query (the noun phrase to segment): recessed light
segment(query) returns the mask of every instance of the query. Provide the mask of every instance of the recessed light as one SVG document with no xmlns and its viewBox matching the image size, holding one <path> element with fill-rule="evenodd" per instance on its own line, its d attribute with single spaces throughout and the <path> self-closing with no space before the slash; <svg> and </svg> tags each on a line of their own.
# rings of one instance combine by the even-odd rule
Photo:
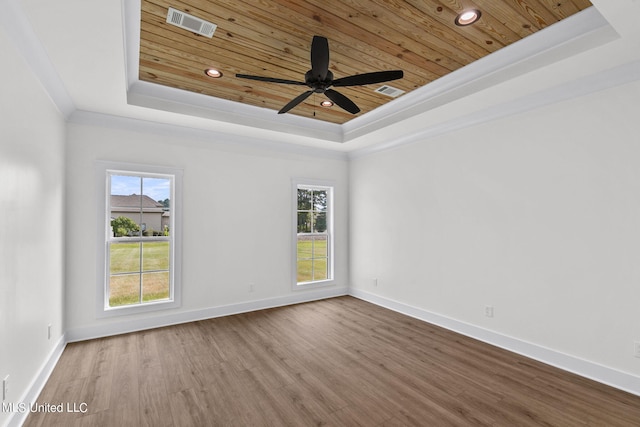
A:
<svg viewBox="0 0 640 427">
<path fill-rule="evenodd" d="M 464 11 L 458 15 L 455 19 L 455 24 L 459 26 L 465 26 L 470 25 L 476 22 L 480 19 L 481 15 L 480 10 L 474 9 L 470 10 Z"/>
<path fill-rule="evenodd" d="M 222 72 L 216 69 L 210 68 L 209 68 L 204 71 L 206 75 L 212 78 L 219 78 L 223 76 Z"/>
<path fill-rule="evenodd" d="M 328 100 L 325 100 L 321 102 L 320 105 L 325 108 L 329 108 L 333 106 L 334 104 L 333 102 Z"/>
</svg>

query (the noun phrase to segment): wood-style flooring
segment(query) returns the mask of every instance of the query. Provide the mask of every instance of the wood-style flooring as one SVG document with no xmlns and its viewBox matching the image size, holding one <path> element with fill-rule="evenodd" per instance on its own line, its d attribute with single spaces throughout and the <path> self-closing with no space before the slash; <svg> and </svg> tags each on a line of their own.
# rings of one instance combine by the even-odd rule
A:
<svg viewBox="0 0 640 427">
<path fill-rule="evenodd" d="M 343 297 L 225 317 L 111 337 L 68 344 L 37 402 L 74 405 L 87 413 L 30 413 L 25 425 L 32 426 L 338 426 L 640 426 L 640 397 L 635 396 L 351 297 Z"/>
</svg>

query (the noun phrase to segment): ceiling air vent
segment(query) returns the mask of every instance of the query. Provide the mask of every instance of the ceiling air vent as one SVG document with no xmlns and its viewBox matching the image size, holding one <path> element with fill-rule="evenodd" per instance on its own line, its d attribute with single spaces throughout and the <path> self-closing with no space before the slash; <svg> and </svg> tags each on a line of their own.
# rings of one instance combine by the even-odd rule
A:
<svg viewBox="0 0 640 427">
<path fill-rule="evenodd" d="M 400 89 L 398 89 L 388 85 L 384 85 L 374 91 L 394 98 L 404 93 L 404 91 Z"/>
<path fill-rule="evenodd" d="M 203 20 L 180 11 L 173 8 L 169 8 L 166 22 L 176 26 L 207 37 L 211 39 L 217 27 L 215 24 Z"/>
</svg>

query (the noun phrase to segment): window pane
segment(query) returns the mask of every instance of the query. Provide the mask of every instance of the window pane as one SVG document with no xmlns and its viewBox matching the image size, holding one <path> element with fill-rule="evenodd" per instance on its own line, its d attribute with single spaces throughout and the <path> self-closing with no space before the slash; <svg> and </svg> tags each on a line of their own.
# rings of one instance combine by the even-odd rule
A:
<svg viewBox="0 0 640 427">
<path fill-rule="evenodd" d="M 318 233 L 324 233 L 327 229 L 327 219 L 326 212 L 314 212 L 313 215 L 313 232 Z"/>
<path fill-rule="evenodd" d="M 327 205 L 327 191 L 325 190 L 315 190 L 313 193 L 313 209 L 317 211 L 326 211 Z"/>
<path fill-rule="evenodd" d="M 313 258 L 322 257 L 327 257 L 327 240 L 326 236 L 316 236 L 318 237 L 314 237 L 313 244 Z"/>
<path fill-rule="evenodd" d="M 298 212 L 297 217 L 297 233 L 309 233 L 312 231 L 311 216 L 311 212 Z"/>
<path fill-rule="evenodd" d="M 312 280 L 313 260 L 302 260 L 297 262 L 297 282 L 308 282 Z"/>
<path fill-rule="evenodd" d="M 165 241 L 159 242 L 143 242 L 142 247 L 143 257 L 142 270 L 146 271 L 169 270 L 169 265 L 170 243 Z"/>
<path fill-rule="evenodd" d="M 141 203 L 141 178 L 137 176 L 121 175 L 110 175 L 110 182 L 111 191 L 110 198 L 110 218 L 113 237 L 121 237 L 138 235 L 140 231 L 141 215 L 140 209 Z"/>
<path fill-rule="evenodd" d="M 170 281 L 169 272 L 156 272 L 152 273 L 142 273 L 143 299 L 145 302 L 158 300 L 169 299 L 170 295 L 169 288 L 170 290 Z"/>
<path fill-rule="evenodd" d="M 155 236 L 164 234 L 165 229 L 169 223 L 170 213 L 169 208 L 170 204 L 171 184 L 171 180 L 167 178 L 157 178 L 145 177 L 143 180 L 143 194 L 142 201 L 143 219 L 146 224 L 144 236 Z"/>
<path fill-rule="evenodd" d="M 171 202 L 170 198 L 171 194 L 171 180 L 167 179 L 157 179 L 159 178 L 151 179 L 149 178 L 144 180 L 145 195 L 148 194 L 161 205 L 162 212 L 160 218 L 160 223 L 159 228 L 155 230 L 157 235 L 170 236 L 171 212 Z"/>
<path fill-rule="evenodd" d="M 305 236 L 298 236 L 297 245 L 297 258 L 299 259 L 308 258 L 312 258 L 313 252 L 312 248 L 313 242 L 309 237 Z"/>
<path fill-rule="evenodd" d="M 140 242 L 118 242 L 116 243 L 110 243 L 110 274 L 138 272 L 140 271 Z"/>
<path fill-rule="evenodd" d="M 166 178 L 158 178 L 144 177 L 143 179 L 142 194 L 146 195 L 155 201 L 162 203 L 167 199 L 167 209 L 171 190 L 171 180 Z"/>
<path fill-rule="evenodd" d="M 118 207 L 111 210 L 110 221 L 112 237 L 117 237 L 138 236 L 141 229 L 139 222 L 140 222 L 140 215 L 126 212 L 118 211 Z"/>
<path fill-rule="evenodd" d="M 109 288 L 110 292 L 109 297 L 109 306 L 113 307 L 134 304 L 139 304 L 140 286 L 140 276 L 139 272 L 134 274 L 116 275 L 110 276 Z"/>
<path fill-rule="evenodd" d="M 327 269 L 327 258 L 318 258 L 313 260 L 313 281 L 321 280 L 325 280 L 328 278 Z"/>
<path fill-rule="evenodd" d="M 311 210 L 312 195 L 312 191 L 310 190 L 302 189 L 298 189 L 298 203 L 297 210 Z"/>
</svg>

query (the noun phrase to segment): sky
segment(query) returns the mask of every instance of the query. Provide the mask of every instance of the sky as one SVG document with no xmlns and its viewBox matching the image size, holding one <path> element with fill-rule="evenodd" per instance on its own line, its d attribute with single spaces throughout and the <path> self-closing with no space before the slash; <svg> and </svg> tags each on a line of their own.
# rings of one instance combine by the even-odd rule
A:
<svg viewBox="0 0 640 427">
<path fill-rule="evenodd" d="M 161 200 L 170 199 L 170 179 L 120 175 L 111 175 L 111 195 L 120 195 L 143 194 L 148 196 L 157 201 Z"/>
</svg>

